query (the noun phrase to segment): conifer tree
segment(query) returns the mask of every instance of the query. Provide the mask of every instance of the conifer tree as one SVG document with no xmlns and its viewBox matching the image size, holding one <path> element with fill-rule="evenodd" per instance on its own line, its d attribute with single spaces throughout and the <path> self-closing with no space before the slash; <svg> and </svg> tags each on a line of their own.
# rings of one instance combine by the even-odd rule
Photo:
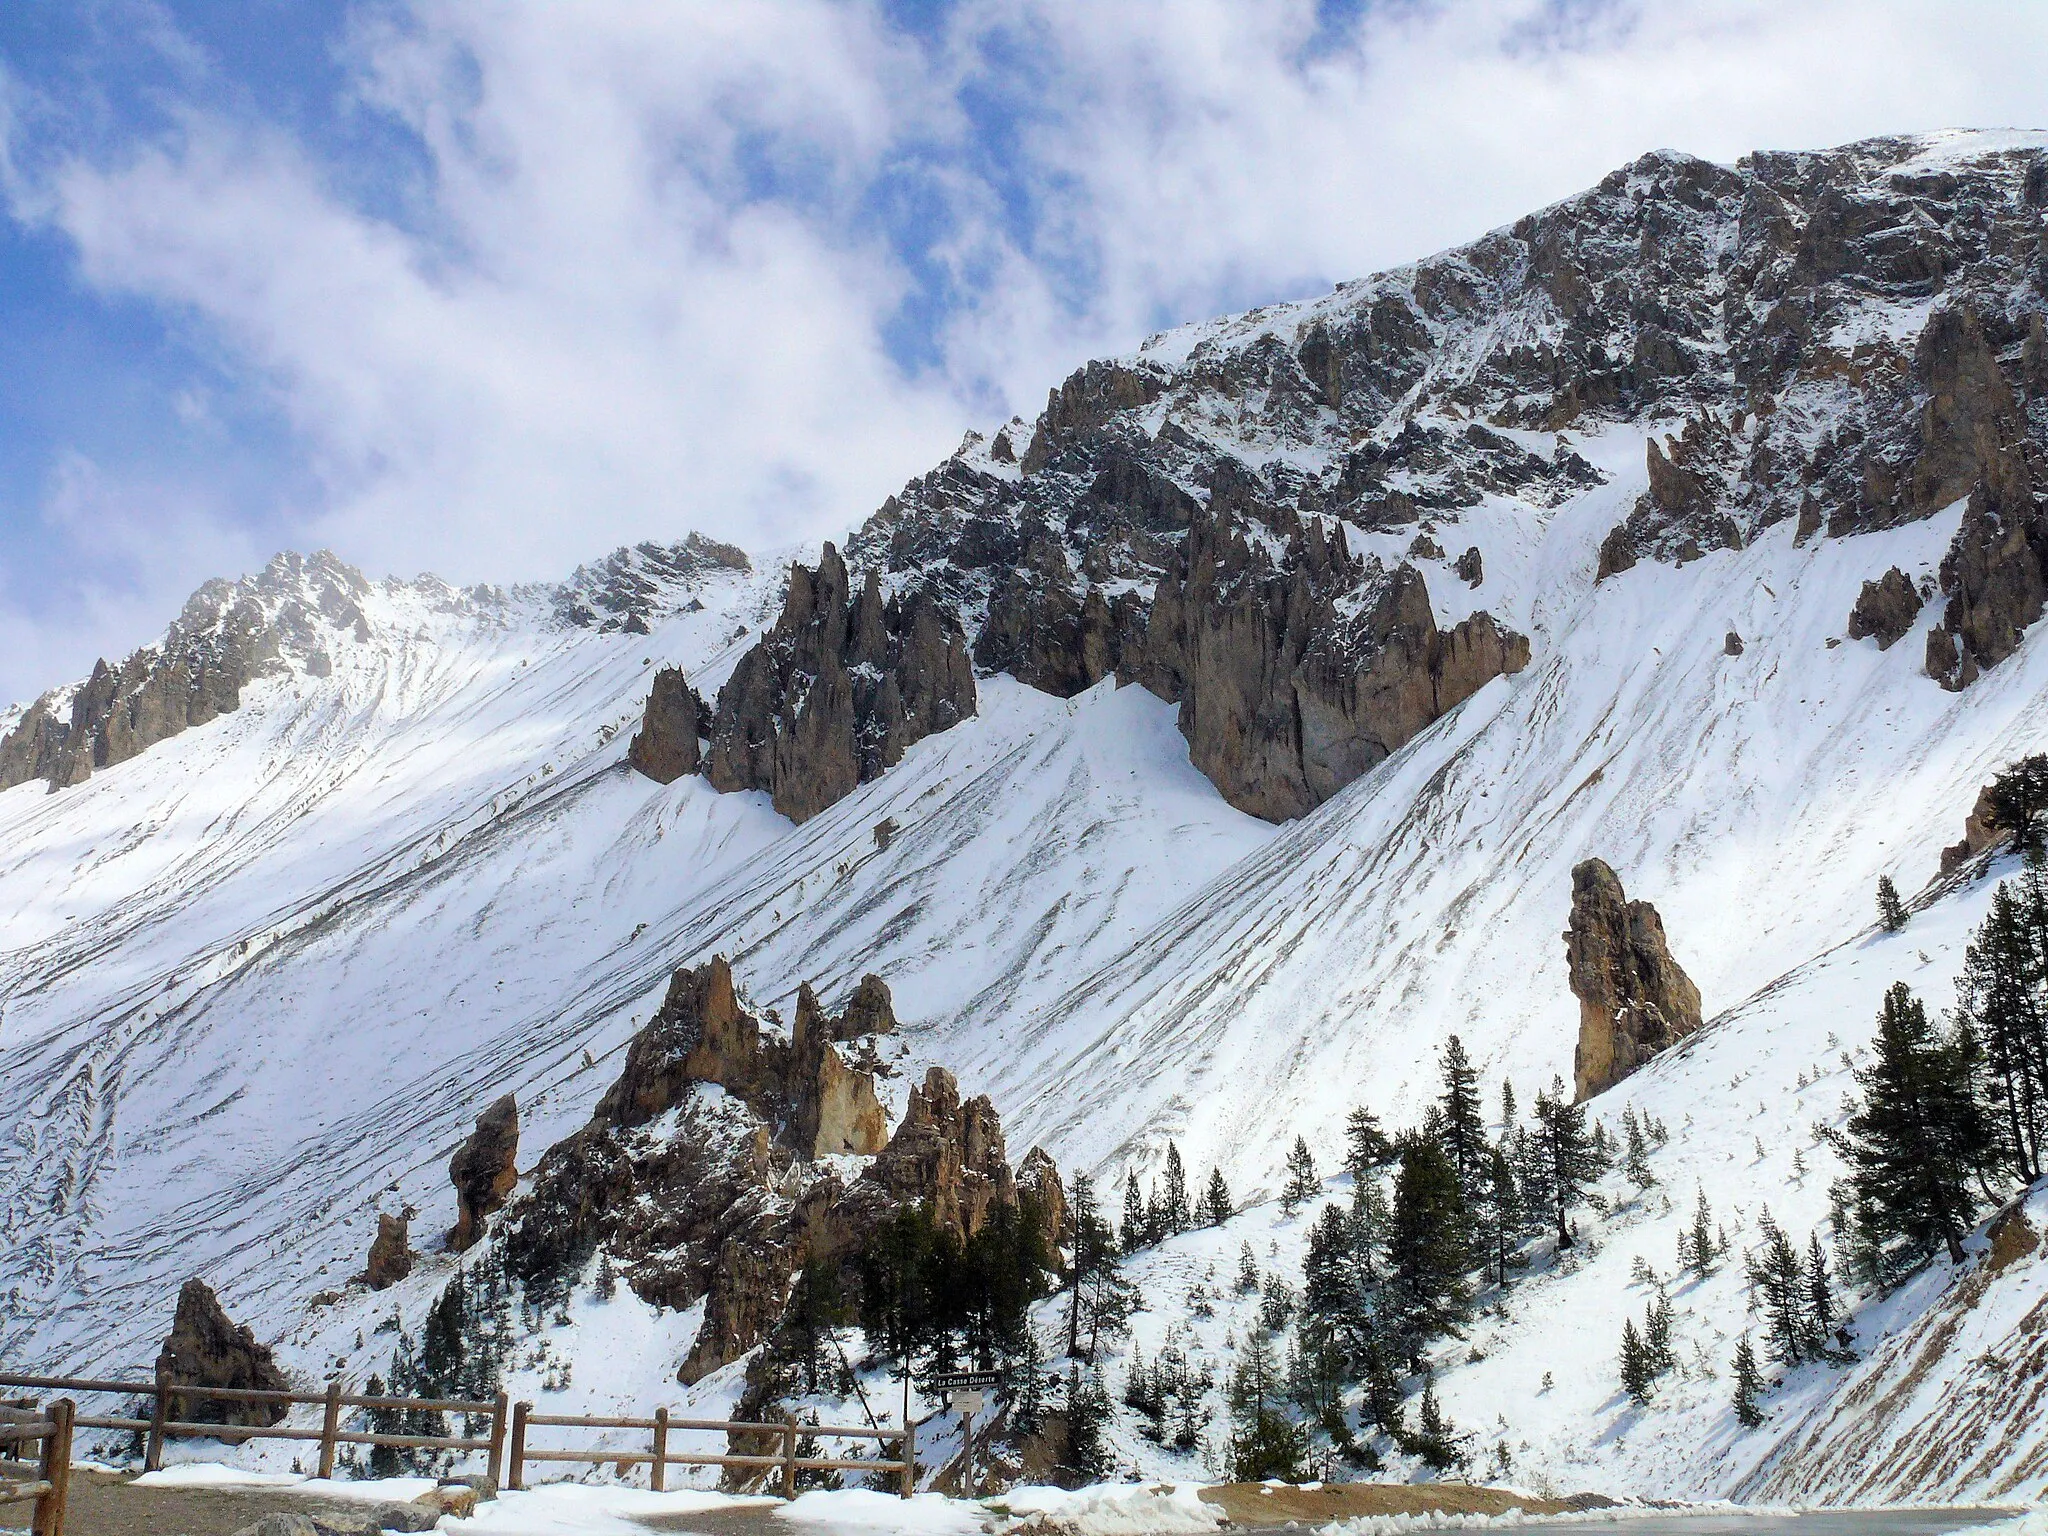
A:
<svg viewBox="0 0 2048 1536">
<path fill-rule="evenodd" d="M 1412 1450 L 1432 1467 L 1439 1470 L 1462 1465 L 1465 1459 L 1459 1447 L 1460 1437 L 1442 1411 L 1435 1394 L 1433 1374 L 1425 1377 L 1424 1389 L 1418 1415 L 1418 1430 L 1411 1443 Z"/>
<path fill-rule="evenodd" d="M 1391 1358 L 1376 1340 L 1366 1347 L 1364 1362 L 1364 1416 L 1382 1432 L 1398 1441 L 1406 1437 L 1405 1398 Z"/>
<path fill-rule="evenodd" d="M 1066 1442 L 1063 1463 L 1077 1482 L 1095 1482 L 1107 1477 L 1115 1466 L 1104 1432 L 1112 1410 L 1098 1370 L 1093 1369 L 1084 1377 L 1080 1365 L 1074 1364 L 1070 1370 L 1065 1404 Z"/>
<path fill-rule="evenodd" d="M 1119 1269 L 1116 1239 L 1095 1198 L 1093 1179 L 1085 1173 L 1076 1173 L 1070 1211 L 1073 1234 L 1073 1257 L 1069 1272 L 1068 1356 L 1079 1357 L 1084 1332 L 1089 1339 L 1091 1356 L 1095 1341 L 1105 1332 L 1115 1335 L 1128 1315 L 1130 1301 Z"/>
<path fill-rule="evenodd" d="M 1300 1463 L 1308 1448 L 1306 1433 L 1287 1416 L 1282 1407 L 1282 1383 L 1269 1336 L 1259 1329 L 1248 1330 L 1231 1374 L 1227 1397 L 1232 1423 L 1230 1454 L 1233 1481 L 1300 1480 Z"/>
<path fill-rule="evenodd" d="M 1213 1169 L 1202 1201 L 1202 1216 L 1205 1224 L 1212 1227 L 1223 1225 L 1233 1213 L 1231 1195 L 1219 1166 Z"/>
<path fill-rule="evenodd" d="M 1126 1177 L 1120 1237 L 1125 1254 L 1135 1253 L 1147 1246 L 1148 1218 L 1145 1202 L 1141 1193 L 1135 1171 L 1129 1171 Z"/>
<path fill-rule="evenodd" d="M 1568 1222 L 1568 1210 L 1580 1202 L 1606 1169 L 1607 1161 L 1588 1132 L 1584 1107 L 1571 1101 L 1560 1078 L 1554 1078 L 1549 1091 L 1538 1095 L 1535 1108 L 1537 1149 L 1561 1249 L 1572 1248 L 1574 1241 Z"/>
<path fill-rule="evenodd" d="M 1908 914 L 1894 884 L 1888 875 L 1880 875 L 1876 889 L 1876 903 L 1880 927 L 1889 932 L 1898 932 L 1907 925 Z"/>
<path fill-rule="evenodd" d="M 1654 1377 L 1649 1351 L 1633 1319 L 1625 1319 L 1620 1355 L 1620 1377 L 1623 1388 L 1638 1404 L 1648 1405 L 1651 1400 Z"/>
<path fill-rule="evenodd" d="M 1429 1339 L 1456 1332 L 1466 1315 L 1469 1299 L 1464 1277 L 1473 1266 L 1466 1240 L 1468 1223 L 1456 1174 L 1445 1148 L 1435 1139 L 1418 1132 L 1402 1139 L 1388 1243 L 1398 1327 L 1413 1368 L 1420 1369 L 1422 1347 Z"/>
<path fill-rule="evenodd" d="M 1239 1295 L 1248 1295 L 1258 1291 L 1260 1283 L 1260 1274 L 1254 1250 L 1248 1240 L 1241 1243 L 1235 1287 Z"/>
<path fill-rule="evenodd" d="M 1442 1136 L 1462 1189 L 1473 1190 L 1479 1181 L 1487 1144 L 1476 1074 L 1457 1034 L 1449 1037 L 1439 1062 L 1442 1088 L 1438 1104 L 1441 1114 Z"/>
<path fill-rule="evenodd" d="M 1807 1325 L 1807 1302 L 1805 1278 L 1797 1251 L 1765 1207 L 1757 1222 L 1764 1241 L 1747 1257 L 1747 1280 L 1766 1324 L 1772 1354 L 1780 1364 L 1788 1367 L 1798 1364 L 1810 1354 L 1811 1335 Z"/>
<path fill-rule="evenodd" d="M 1317 1197 L 1321 1190 L 1321 1184 L 1316 1172 L 1313 1158 L 1304 1137 L 1298 1135 L 1287 1159 L 1287 1177 L 1281 1193 L 1281 1202 L 1284 1213 L 1289 1216 L 1294 1215 L 1302 1204 Z"/>
<path fill-rule="evenodd" d="M 1660 1375 L 1674 1368 L 1676 1357 L 1673 1335 L 1673 1312 L 1668 1298 L 1661 1292 L 1648 1304 L 1643 1341 L 1652 1374 Z"/>
<path fill-rule="evenodd" d="M 1835 1328 L 1837 1317 L 1834 1296 L 1825 1254 L 1817 1231 L 1810 1234 L 1805 1270 L 1806 1315 L 1805 1322 L 1809 1352 L 1816 1358 L 1827 1357 L 1830 1348 L 1828 1341 Z"/>
<path fill-rule="evenodd" d="M 1499 1144 L 1488 1148 L 1485 1176 L 1479 1190 L 1479 1232 L 1484 1260 L 1496 1285 L 1506 1287 L 1510 1270 L 1524 1263 L 1518 1249 L 1527 1229 L 1525 1201 L 1507 1153 Z"/>
<path fill-rule="evenodd" d="M 1338 1204 L 1325 1203 L 1311 1227 L 1304 1263 L 1302 1308 L 1306 1316 L 1337 1326 L 1349 1317 L 1356 1296 L 1352 1270 L 1352 1228 Z"/>
<path fill-rule="evenodd" d="M 1175 1235 L 1189 1230 L 1192 1224 L 1191 1204 L 1183 1164 L 1176 1144 L 1169 1141 L 1165 1165 L 1163 1197 L 1164 1225 L 1167 1235 Z"/>
<path fill-rule="evenodd" d="M 1646 1191 L 1658 1181 L 1647 1163 L 1649 1147 L 1642 1121 L 1637 1117 L 1632 1105 L 1624 1109 L 1623 1123 L 1625 1136 L 1625 1170 L 1630 1181 L 1640 1189 Z"/>
<path fill-rule="evenodd" d="M 1716 1255 L 1716 1243 L 1711 1213 L 1702 1183 L 1698 1188 L 1695 1208 L 1691 1223 L 1691 1231 L 1687 1261 L 1695 1274 L 1704 1279 L 1712 1270 Z"/>
<path fill-rule="evenodd" d="M 1360 1105 L 1347 1118 L 1344 1170 L 1351 1178 L 1355 1188 L 1365 1184 L 1393 1163 L 1396 1155 L 1394 1146 L 1371 1111 Z"/>
<path fill-rule="evenodd" d="M 1501 1090 L 1501 1113 L 1500 1122 L 1503 1138 L 1517 1125 L 1518 1105 L 1511 1080 L 1503 1078 Z"/>
<path fill-rule="evenodd" d="M 1963 1262 L 1962 1239 L 1974 1222 L 1978 1203 L 1969 1178 L 1991 1151 L 1991 1138 L 1972 1090 L 1974 1047 L 1966 1029 L 1953 1041 L 1936 1038 L 1921 1004 L 1902 983 L 1894 983 L 1883 999 L 1873 1062 L 1855 1073 L 1864 1100 L 1848 1122 L 1840 1146 L 1849 1169 L 1847 1184 L 1857 1234 L 1888 1272 L 1903 1272 L 1938 1245 L 1945 1247 L 1953 1264 Z"/>
<path fill-rule="evenodd" d="M 2042 851 L 2041 813 L 2048 810 L 2048 756 L 2034 755 L 2017 761 L 1994 777 L 1989 794 L 1992 825 L 2012 832 L 2016 847 L 2031 860 L 2039 859 Z"/>
<path fill-rule="evenodd" d="M 2001 1162 L 2017 1182 L 2030 1183 L 2041 1176 L 2048 1147 L 2048 881 L 2031 869 L 2021 882 L 2003 882 L 1994 893 L 1991 910 L 1966 951 L 1963 971 L 1958 980 L 1958 1012 L 1983 1051 L 1983 1091 Z"/>
<path fill-rule="evenodd" d="M 1764 1416 L 1758 1404 L 1763 1385 L 1749 1336 L 1745 1333 L 1738 1342 L 1733 1361 L 1733 1407 L 1738 1422 L 1745 1428 L 1754 1428 L 1762 1424 Z"/>
</svg>

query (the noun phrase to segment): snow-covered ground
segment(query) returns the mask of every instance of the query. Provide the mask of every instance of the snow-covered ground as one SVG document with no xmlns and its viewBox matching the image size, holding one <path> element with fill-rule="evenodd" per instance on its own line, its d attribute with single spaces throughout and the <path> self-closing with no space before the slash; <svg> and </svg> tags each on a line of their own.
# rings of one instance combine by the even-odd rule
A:
<svg viewBox="0 0 2048 1536">
<path fill-rule="evenodd" d="M 1603 1224 L 1580 1262 L 1530 1278 L 1438 1372 L 1445 1407 L 1531 1485 L 1708 1494 L 1755 1486 L 1775 1434 L 1825 1409 L 1844 1377 L 1802 1376 L 1775 1393 L 1769 1430 L 1734 1434 L 1718 1373 L 1741 1318 L 1735 1269 L 1672 1290 L 1688 1369 L 1648 1411 L 1617 1398 L 1612 1363 L 1636 1253 L 1668 1275 L 1677 1223 L 1701 1182 L 1737 1237 L 1764 1204 L 1800 1239 L 1823 1211 L 1830 1158 L 1811 1133 L 1838 1105 L 1884 984 L 1905 978 L 1939 1006 L 1985 886 L 1938 901 L 1893 939 L 1869 932 L 1876 876 L 1920 890 L 1990 774 L 2048 739 L 2048 643 L 2039 635 L 1960 695 L 1922 677 L 1920 628 L 1887 651 L 1841 638 L 1860 584 L 1896 563 L 1916 578 L 1940 559 L 1960 509 L 1900 530 L 1796 547 L 1788 524 L 1743 548 L 1594 584 L 1595 548 L 1644 486 L 1641 431 L 1573 438 L 1613 481 L 1551 510 L 1495 499 L 1438 528 L 1446 549 L 1484 536 L 1484 604 L 1532 637 L 1534 656 L 1312 815 L 1277 829 L 1234 812 L 1191 767 L 1167 705 L 1107 683 L 1069 702 L 986 678 L 978 715 L 802 827 L 694 779 L 657 787 L 622 762 L 653 669 L 677 661 L 710 690 L 775 609 L 777 573 L 718 577 L 647 637 L 560 627 L 541 609 L 386 586 L 365 603 L 370 639 L 338 649 L 333 676 L 258 683 L 239 710 L 54 796 L 33 783 L 0 795 L 0 1355 L 11 1363 L 134 1370 L 151 1358 L 181 1280 L 201 1273 L 305 1381 L 383 1368 L 393 1307 L 413 1326 L 451 1262 L 434 1255 L 395 1293 L 315 1305 L 361 1267 L 378 1209 L 417 1208 L 416 1243 L 453 1220 L 445 1161 L 482 1105 L 508 1089 L 520 1099 L 523 1163 L 584 1118 L 674 967 L 724 952 L 758 1004 L 783 1006 L 805 979 L 834 1007 L 865 970 L 888 979 L 905 1022 L 894 1088 L 932 1061 L 997 1099 L 1014 1156 L 1040 1141 L 1069 1169 L 1150 1174 L 1173 1137 L 1197 1178 L 1220 1163 L 1241 1199 L 1267 1196 L 1297 1132 L 1334 1164 L 1344 1115 L 1362 1101 L 1396 1125 L 1419 1117 L 1446 1036 L 1461 1035 L 1492 1103 L 1508 1077 L 1524 1101 L 1569 1066 L 1578 1022 L 1561 944 L 1573 863 L 1597 854 L 1657 908 L 1716 1026 L 1597 1104 L 1611 1123 L 1633 1102 L 1670 1126 L 1656 1188 Z M 671 1380 L 691 1319 L 626 1316 L 562 1330 L 569 1411 L 683 1401 Z M 1187 1237 L 1145 1260 L 1168 1296 L 1211 1257 Z M 1265 1223 L 1258 1244 L 1298 1268 L 1299 1223 Z"/>
</svg>

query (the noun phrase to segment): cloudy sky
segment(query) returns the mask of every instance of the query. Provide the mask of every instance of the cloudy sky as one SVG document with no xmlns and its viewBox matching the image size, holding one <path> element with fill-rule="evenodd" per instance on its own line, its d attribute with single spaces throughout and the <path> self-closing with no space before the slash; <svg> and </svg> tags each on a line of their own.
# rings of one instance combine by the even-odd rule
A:
<svg viewBox="0 0 2048 1536">
<path fill-rule="evenodd" d="M 1670 146 L 1729 161 L 1753 147 L 1816 147 L 1894 130 L 2048 124 L 2048 3 L 2024 0 L 582 0 L 8 0 L 0 30 L 0 699 L 24 697 L 152 636 L 202 578 L 254 568 L 278 548 L 330 546 L 369 571 L 499 580 L 557 575 L 619 543 L 701 529 L 758 547 L 845 529 L 973 428 L 1034 411 L 1070 367 L 1180 321 L 1295 296 L 1459 241 L 1581 187 L 1645 149 Z"/>
</svg>

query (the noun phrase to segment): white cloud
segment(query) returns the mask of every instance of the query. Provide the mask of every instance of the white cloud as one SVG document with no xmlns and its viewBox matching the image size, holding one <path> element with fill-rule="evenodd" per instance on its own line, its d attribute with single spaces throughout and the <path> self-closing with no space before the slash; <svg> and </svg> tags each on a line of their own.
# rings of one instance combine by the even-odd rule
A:
<svg viewBox="0 0 2048 1536">
<path fill-rule="evenodd" d="M 402 125 L 419 153 L 364 194 L 366 169 L 235 107 L 192 59 L 175 129 L 85 148 L 42 142 L 8 181 L 16 217 L 63 231 L 95 289 L 157 305 L 216 342 L 225 373 L 281 410 L 322 493 L 275 509 L 274 543 L 330 544 L 374 570 L 432 568 L 458 580 L 552 575 L 618 542 L 699 528 L 756 545 L 848 528 L 976 423 L 1023 409 L 1087 354 L 1130 347 L 1157 323 L 1316 288 L 1459 241 L 1582 186 L 1649 147 L 1673 146 L 1728 159 L 1754 147 L 1815 147 L 1869 134 L 2036 118 L 2048 43 L 2048 7 L 2010 0 L 1944 5 L 1903 0 L 1368 0 L 1345 32 L 1321 36 L 1311 0 L 967 0 L 932 41 L 894 33 L 875 5 L 814 0 L 595 0 L 569 7 L 392 0 L 361 12 L 345 46 L 354 113 Z M 884 340 L 916 278 L 906 252 L 954 275 L 932 322 L 933 367 L 905 370 Z M 204 507 L 179 507 L 181 578 L 249 540 L 202 532 Z M 909 216 L 877 217 L 877 202 L 908 193 L 935 219 L 928 243 Z M 94 531 L 99 544 L 147 538 L 133 515 Z M 1017 108 L 995 140 L 977 115 L 994 98 Z M 210 432 L 247 414 L 200 392 Z"/>
</svg>

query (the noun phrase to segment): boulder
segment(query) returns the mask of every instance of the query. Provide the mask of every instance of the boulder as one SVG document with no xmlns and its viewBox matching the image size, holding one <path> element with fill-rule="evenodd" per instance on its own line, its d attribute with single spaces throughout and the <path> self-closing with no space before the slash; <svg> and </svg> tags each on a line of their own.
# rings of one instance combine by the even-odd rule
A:
<svg viewBox="0 0 2048 1536">
<path fill-rule="evenodd" d="M 409 1222 L 405 1216 L 379 1212 L 377 1220 L 377 1233 L 369 1251 L 364 1281 L 371 1290 L 382 1290 L 407 1278 L 411 1272 L 416 1256 L 409 1246 Z"/>
<path fill-rule="evenodd" d="M 1614 1085 L 1656 1053 L 1700 1027 L 1702 1020 L 1700 993 L 1670 954 L 1660 917 L 1651 903 L 1628 900 L 1616 873 L 1600 859 L 1589 859 L 1574 868 L 1570 926 L 1565 935 L 1571 989 L 1581 1004 L 1581 1025 L 1574 1061 L 1577 1098 L 1584 1101 Z"/>
<path fill-rule="evenodd" d="M 702 758 L 698 730 L 702 704 L 680 668 L 668 667 L 657 673 L 647 701 L 641 730 L 633 737 L 628 750 L 628 760 L 636 770 L 659 783 L 667 784 L 698 770 Z"/>
<path fill-rule="evenodd" d="M 1469 587 L 1476 588 L 1483 584 L 1484 576 L 1483 558 L 1477 545 L 1467 548 L 1458 558 L 1453 567 L 1454 574 L 1466 582 Z"/>
<path fill-rule="evenodd" d="M 213 1291 L 196 1276 L 182 1286 L 172 1327 L 157 1356 L 156 1369 L 176 1384 L 263 1391 L 289 1391 L 290 1385 L 268 1346 L 258 1343 L 249 1328 L 231 1321 Z M 168 1417 L 178 1421 L 267 1428 L 281 1422 L 288 1412 L 283 1404 L 253 1403 L 173 1394 L 167 1406 Z"/>
<path fill-rule="evenodd" d="M 848 571 L 836 548 L 828 542 L 816 572 L 794 564 L 784 607 L 775 627 L 744 655 L 718 696 L 704 772 L 721 792 L 767 790 L 777 810 L 801 823 L 894 765 L 911 744 L 971 716 L 977 707 L 973 671 L 960 623 L 951 611 L 922 590 L 883 600 L 874 570 L 868 570 L 858 599 L 851 598 Z"/>
<path fill-rule="evenodd" d="M 519 1125 L 515 1098 L 510 1092 L 495 1100 L 477 1119 L 474 1130 L 450 1160 L 449 1173 L 458 1195 L 458 1223 L 448 1236 L 449 1246 L 458 1252 L 468 1249 L 481 1235 L 483 1219 L 501 1207 L 519 1180 L 516 1165 Z"/>
<path fill-rule="evenodd" d="M 1847 632 L 1850 639 L 1876 638 L 1879 650 L 1886 650 L 1909 632 L 1923 604 L 1920 594 L 1902 570 L 1893 565 L 1881 578 L 1864 582 L 1849 618 Z"/>
<path fill-rule="evenodd" d="M 1746 647 L 1745 642 L 1737 631 L 1731 629 L 1724 635 L 1723 650 L 1724 654 L 1731 657 L 1737 657 L 1744 654 Z"/>
</svg>

